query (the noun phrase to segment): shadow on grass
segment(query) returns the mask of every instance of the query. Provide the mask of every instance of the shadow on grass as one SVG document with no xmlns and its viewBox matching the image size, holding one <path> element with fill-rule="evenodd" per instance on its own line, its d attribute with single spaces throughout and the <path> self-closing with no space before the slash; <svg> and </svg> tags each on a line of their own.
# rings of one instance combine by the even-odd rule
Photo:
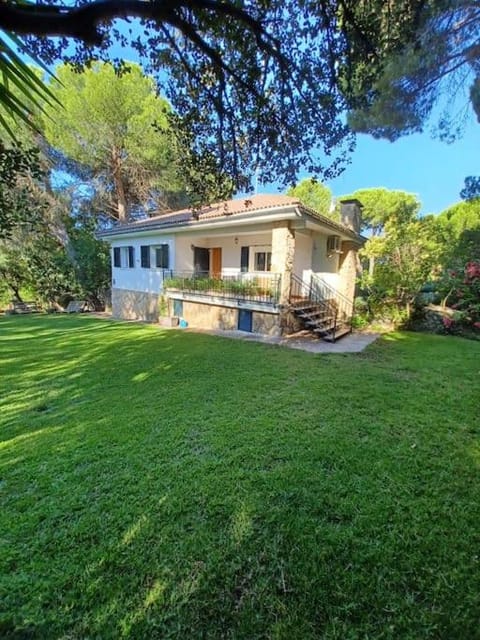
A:
<svg viewBox="0 0 480 640">
<path fill-rule="evenodd" d="M 2 533 L 0 635 L 6 638 L 318 638 L 476 637 L 478 602 L 476 549 L 480 482 L 476 462 L 464 452 L 471 450 L 478 407 L 478 354 L 447 340 L 410 336 L 381 341 L 359 357 L 307 357 L 301 352 L 145 326 L 77 318 L 4 319 L 0 323 L 0 363 L 9 362 L 2 380 L 0 449 L 2 509 L 0 516 Z"/>
</svg>

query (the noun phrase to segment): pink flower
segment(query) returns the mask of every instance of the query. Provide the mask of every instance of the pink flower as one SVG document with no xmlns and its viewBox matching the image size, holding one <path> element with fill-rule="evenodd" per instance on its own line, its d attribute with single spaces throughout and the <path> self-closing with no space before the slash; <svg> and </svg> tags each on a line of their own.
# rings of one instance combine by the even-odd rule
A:
<svg viewBox="0 0 480 640">
<path fill-rule="evenodd" d="M 480 278 L 480 263 L 471 261 L 473 262 L 471 262 L 467 263 L 465 269 L 465 274 L 468 279 L 471 279 Z"/>
<path fill-rule="evenodd" d="M 453 320 L 450 318 L 445 316 L 445 317 L 442 318 L 442 321 L 445 328 L 448 329 L 453 325 Z"/>
<path fill-rule="evenodd" d="M 474 323 L 473 322 L 473 327 L 477 328 L 475 329 L 480 329 L 480 322 L 478 321 Z"/>
</svg>

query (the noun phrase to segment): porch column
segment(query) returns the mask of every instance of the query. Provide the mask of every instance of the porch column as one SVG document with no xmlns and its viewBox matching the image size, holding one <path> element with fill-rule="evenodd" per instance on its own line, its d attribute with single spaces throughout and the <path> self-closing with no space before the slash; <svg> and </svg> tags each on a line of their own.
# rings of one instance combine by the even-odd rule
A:
<svg viewBox="0 0 480 640">
<path fill-rule="evenodd" d="M 275 223 L 272 229 L 272 258 L 271 269 L 272 273 L 277 273 L 281 274 L 281 283 L 279 305 L 286 305 L 289 301 L 291 278 L 293 270 L 295 247 L 295 234 L 293 230 L 289 228 L 287 221 Z"/>
<path fill-rule="evenodd" d="M 358 270 L 358 246 L 355 242 L 345 241 L 341 245 L 341 251 L 339 264 L 340 290 L 342 294 L 352 301 L 354 300 L 356 278 Z"/>
</svg>

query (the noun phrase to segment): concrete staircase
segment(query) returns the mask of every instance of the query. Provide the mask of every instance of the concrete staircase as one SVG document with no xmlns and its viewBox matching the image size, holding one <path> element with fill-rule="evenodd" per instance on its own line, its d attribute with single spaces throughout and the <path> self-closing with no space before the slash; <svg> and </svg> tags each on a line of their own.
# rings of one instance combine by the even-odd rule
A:
<svg viewBox="0 0 480 640">
<path fill-rule="evenodd" d="M 305 328 L 323 340 L 334 342 L 343 336 L 351 332 L 352 328 L 351 324 L 353 309 L 353 303 L 317 276 L 312 275 L 312 281 L 307 283 L 293 275 L 290 299 L 291 310 L 302 323 Z"/>
</svg>

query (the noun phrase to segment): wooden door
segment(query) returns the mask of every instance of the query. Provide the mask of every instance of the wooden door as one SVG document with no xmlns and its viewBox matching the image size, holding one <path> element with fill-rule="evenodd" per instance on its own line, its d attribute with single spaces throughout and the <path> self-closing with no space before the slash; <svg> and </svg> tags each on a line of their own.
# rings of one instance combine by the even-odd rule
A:
<svg viewBox="0 0 480 640">
<path fill-rule="evenodd" d="M 211 248 L 211 253 L 210 268 L 211 266 L 210 273 L 211 277 L 216 278 L 220 278 L 222 269 L 222 248 Z"/>
</svg>

